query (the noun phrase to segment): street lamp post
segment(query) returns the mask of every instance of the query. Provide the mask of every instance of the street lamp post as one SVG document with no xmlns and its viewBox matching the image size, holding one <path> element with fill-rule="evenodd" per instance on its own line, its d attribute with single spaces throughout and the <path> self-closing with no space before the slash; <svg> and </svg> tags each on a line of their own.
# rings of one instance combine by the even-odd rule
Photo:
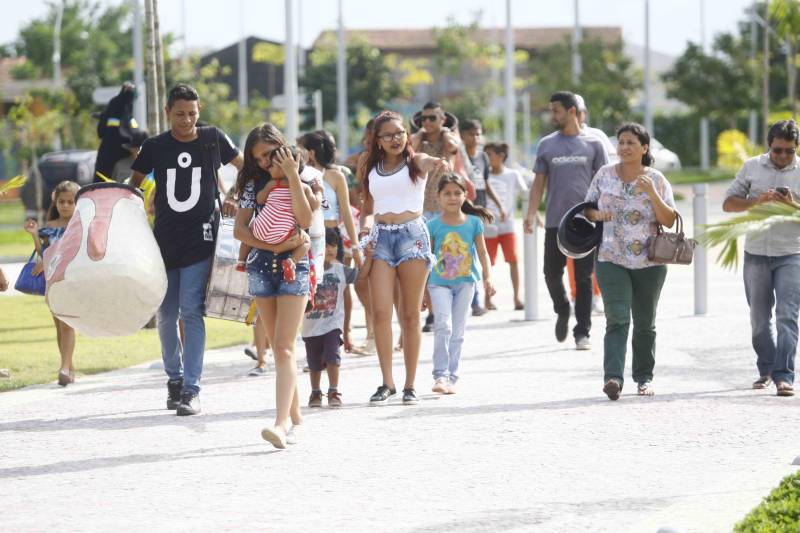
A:
<svg viewBox="0 0 800 533">
<path fill-rule="evenodd" d="M 63 1 L 59 1 L 57 5 L 57 11 L 53 37 L 54 41 L 53 45 L 54 51 L 52 56 L 54 71 L 53 78 L 55 89 L 59 91 L 62 87 L 61 64 L 61 41 L 60 37 L 63 17 L 64 6 Z M 53 140 L 54 150 L 59 151 L 62 149 L 62 142 L 60 132 L 57 131 Z"/>
<path fill-rule="evenodd" d="M 337 64 L 336 62 L 337 84 L 337 123 L 338 137 L 337 141 L 340 157 L 344 159 L 348 156 L 349 146 L 348 123 L 347 94 L 347 82 L 346 59 L 345 37 L 343 15 L 342 0 L 338 0 Z"/>
<path fill-rule="evenodd" d="M 238 89 L 239 121 L 240 145 L 243 146 L 246 139 L 245 129 L 243 126 L 243 114 L 248 105 L 248 80 L 247 41 L 245 31 L 245 0 L 240 0 L 240 39 L 238 45 Z"/>
<path fill-rule="evenodd" d="M 516 101 L 513 84 L 515 72 L 514 71 L 514 39 L 511 15 L 511 0 L 506 0 L 506 17 L 505 50 L 505 59 L 506 63 L 504 83 L 505 89 L 505 109 L 504 132 L 505 138 L 510 147 L 509 155 L 513 160 L 514 149 L 516 145 L 516 130 L 515 119 Z"/>
<path fill-rule="evenodd" d="M 285 113 L 286 121 L 286 136 L 292 143 L 298 137 L 298 111 L 297 78 L 296 71 L 297 67 L 296 54 L 296 49 L 294 43 L 293 13 L 292 0 L 285 0 L 285 24 L 286 38 L 284 47 L 285 51 L 284 74 Z"/>
<path fill-rule="evenodd" d="M 142 17 L 142 11 L 141 0 L 131 0 L 133 13 L 134 25 L 132 33 L 134 62 L 134 81 L 136 88 L 134 104 L 134 117 L 141 128 L 147 128 L 146 96 L 147 90 L 145 83 L 144 68 L 144 63 Z"/>
<path fill-rule="evenodd" d="M 700 153 L 701 169 L 707 171 L 710 167 L 709 142 L 709 122 L 707 117 L 703 116 L 700 120 Z M 700 0 L 700 13 L 701 45 L 703 53 L 706 54 L 705 11 L 705 0 Z"/>
<path fill-rule="evenodd" d="M 579 49 L 582 38 L 582 30 L 580 25 L 579 10 L 579 4 L 580 0 L 574 0 L 574 24 L 572 46 L 572 80 L 575 87 L 579 83 L 582 72 L 582 60 Z"/>
<path fill-rule="evenodd" d="M 651 77 L 650 54 L 650 17 L 649 0 L 644 0 L 645 16 L 644 26 L 645 34 L 644 69 L 644 96 L 645 126 L 650 133 L 651 137 L 655 135 L 654 129 L 651 96 Z"/>
</svg>

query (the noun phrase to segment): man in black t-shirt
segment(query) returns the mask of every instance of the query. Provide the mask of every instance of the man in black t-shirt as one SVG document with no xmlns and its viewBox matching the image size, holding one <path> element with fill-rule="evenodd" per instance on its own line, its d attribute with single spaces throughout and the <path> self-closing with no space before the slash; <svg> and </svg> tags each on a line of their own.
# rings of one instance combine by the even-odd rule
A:
<svg viewBox="0 0 800 533">
<path fill-rule="evenodd" d="M 196 127 L 200 107 L 198 93 L 188 85 L 178 84 L 169 93 L 166 110 L 172 129 L 146 140 L 131 168 L 134 172 L 130 182 L 138 187 L 147 174 L 153 170 L 155 181 L 155 221 L 154 234 L 161 251 L 167 272 L 168 284 L 167 292 L 158 312 L 158 328 L 165 370 L 169 378 L 167 408 L 176 409 L 178 415 L 192 415 L 200 412 L 199 394 L 205 344 L 204 308 L 205 292 L 214 250 L 214 222 L 215 202 L 221 186 L 216 173 L 220 165 L 230 163 L 241 169 L 242 155 L 223 131 L 213 127 Z M 182 346 L 178 332 L 178 317 L 184 323 L 185 341 Z"/>
</svg>

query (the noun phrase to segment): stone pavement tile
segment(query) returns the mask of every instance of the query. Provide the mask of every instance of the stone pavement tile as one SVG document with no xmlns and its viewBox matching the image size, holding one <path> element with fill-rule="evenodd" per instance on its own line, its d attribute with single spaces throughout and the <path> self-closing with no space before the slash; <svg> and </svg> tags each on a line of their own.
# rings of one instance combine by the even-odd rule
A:
<svg viewBox="0 0 800 533">
<path fill-rule="evenodd" d="M 796 400 L 776 398 L 773 390 L 753 391 L 749 387 L 755 373 L 740 273 L 723 272 L 712 265 L 708 316 L 692 317 L 692 268 L 671 267 L 659 309 L 655 397 L 639 398 L 629 379 L 618 402 L 609 402 L 602 393 L 602 317 L 593 317 L 593 350 L 577 353 L 570 342 L 556 343 L 553 336 L 554 321 L 546 294 L 539 294 L 540 321 L 510 322 L 522 314 L 502 310 L 468 321 L 458 394 L 440 397 L 430 392 L 432 335 L 424 335 L 417 383 L 420 405 L 404 408 L 397 397 L 386 407 L 368 407 L 367 400 L 380 381 L 376 357 L 344 358 L 341 381 L 344 409 L 308 411 L 299 444 L 278 452 L 262 441 L 259 432 L 274 417 L 274 380 L 272 374 L 257 378 L 244 376 L 251 363 L 237 348 L 208 352 L 202 395 L 203 415 L 179 418 L 164 409 L 165 377 L 154 364 L 84 378 L 64 389 L 52 384 L 0 395 L 0 499 L 4 504 L 4 530 L 172 530 L 303 531 L 329 529 L 348 531 L 654 531 L 667 524 L 691 531 L 729 531 L 783 476 L 795 470 L 790 461 L 800 453 Z M 501 308 L 511 300 L 506 274 L 496 273 Z M 310 391 L 307 374 L 297 373 L 304 406 Z M 395 380 L 403 380 L 402 354 L 395 354 Z"/>
</svg>

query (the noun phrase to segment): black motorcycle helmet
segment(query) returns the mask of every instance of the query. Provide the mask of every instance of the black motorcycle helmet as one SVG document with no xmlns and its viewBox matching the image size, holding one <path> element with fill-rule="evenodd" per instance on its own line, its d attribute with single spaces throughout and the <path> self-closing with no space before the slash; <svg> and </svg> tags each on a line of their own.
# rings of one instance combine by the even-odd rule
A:
<svg viewBox="0 0 800 533">
<path fill-rule="evenodd" d="M 570 209 L 563 217 L 558 227 L 557 240 L 558 247 L 563 254 L 574 259 L 580 259 L 587 256 L 600 244 L 603 234 L 603 222 L 590 222 L 582 213 L 587 208 L 597 209 L 597 204 L 593 202 L 581 202 Z"/>
</svg>

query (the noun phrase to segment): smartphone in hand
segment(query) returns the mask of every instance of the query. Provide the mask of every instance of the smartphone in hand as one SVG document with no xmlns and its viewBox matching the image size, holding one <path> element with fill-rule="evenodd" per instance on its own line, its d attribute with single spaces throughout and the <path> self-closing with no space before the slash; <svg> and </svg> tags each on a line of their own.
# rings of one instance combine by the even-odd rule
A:
<svg viewBox="0 0 800 533">
<path fill-rule="evenodd" d="M 776 187 L 775 191 L 784 196 L 789 196 L 789 192 L 790 192 L 789 188 L 784 186 L 779 186 L 781 187 Z"/>
</svg>

